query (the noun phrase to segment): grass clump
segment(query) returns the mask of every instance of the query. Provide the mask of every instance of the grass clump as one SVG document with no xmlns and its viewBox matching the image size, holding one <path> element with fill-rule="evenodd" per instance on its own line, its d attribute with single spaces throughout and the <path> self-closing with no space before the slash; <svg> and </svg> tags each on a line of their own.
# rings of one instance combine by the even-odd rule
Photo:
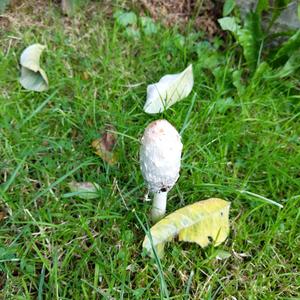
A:
<svg viewBox="0 0 300 300">
<path fill-rule="evenodd" d="M 140 254 L 144 232 L 132 209 L 145 223 L 151 204 L 142 202 L 146 190 L 139 169 L 139 140 L 146 125 L 157 117 L 147 115 L 142 111 L 147 84 L 157 81 L 162 75 L 183 70 L 189 63 L 193 63 L 195 82 L 193 94 L 158 117 L 167 119 L 180 131 L 185 123 L 182 140 L 184 147 L 181 176 L 175 188 L 171 191 L 168 206 L 169 212 L 187 204 L 213 196 L 223 198 L 232 202 L 230 239 L 218 249 L 210 248 L 202 250 L 196 245 L 183 243 L 170 246 L 162 263 L 162 272 L 168 293 L 172 299 L 223 299 L 233 296 L 239 299 L 279 299 L 300 297 L 299 284 L 300 203 L 299 190 L 299 77 L 295 75 L 282 79 L 272 78 L 272 69 L 247 79 L 247 69 L 239 63 L 236 50 L 217 39 L 211 42 L 204 41 L 196 34 L 180 35 L 177 30 L 160 27 L 155 34 L 131 37 L 113 19 L 102 16 L 98 9 L 71 20 L 57 22 L 60 8 L 52 6 L 44 16 L 45 29 L 33 24 L 25 27 L 11 26 L 10 31 L 1 35 L 0 58 L 0 140 L 0 171 L 2 208 L 7 210 L 7 216 L 1 220 L 0 237 L 0 297 L 7 299 L 154 299 L 160 298 L 161 280 L 156 266 Z M 48 45 L 42 64 L 48 75 L 51 88 L 45 93 L 34 93 L 23 90 L 18 83 L 18 59 L 22 49 L 35 42 Z M 110 166 L 95 156 L 90 145 L 107 123 L 114 125 L 118 133 L 118 164 Z M 100 186 L 99 199 L 85 200 L 67 196 L 68 184 L 71 180 L 95 182 Z M 232 257 L 220 261 L 215 258 L 217 249 L 229 251 Z M 283 205 L 283 209 L 267 204 L 261 197 L 271 199 Z"/>
</svg>

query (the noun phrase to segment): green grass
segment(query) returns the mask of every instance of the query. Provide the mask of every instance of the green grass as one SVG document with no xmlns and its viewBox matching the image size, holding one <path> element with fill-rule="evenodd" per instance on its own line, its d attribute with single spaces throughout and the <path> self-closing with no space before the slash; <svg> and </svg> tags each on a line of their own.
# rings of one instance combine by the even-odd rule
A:
<svg viewBox="0 0 300 300">
<path fill-rule="evenodd" d="M 52 6 L 43 16 L 45 28 L 37 26 L 14 27 L 1 35 L 0 52 L 0 174 L 2 207 L 10 212 L 0 225 L 0 299 L 158 299 L 168 292 L 170 299 L 292 299 L 300 298 L 300 222 L 299 167 L 300 163 L 299 120 L 299 77 L 295 76 L 282 80 L 270 79 L 262 73 L 249 80 L 247 68 L 240 63 L 240 51 L 233 45 L 223 45 L 217 38 L 208 50 L 199 37 L 189 35 L 184 45 L 178 43 L 178 30 L 161 28 L 157 34 L 134 39 L 127 37 L 122 28 L 96 10 L 87 16 L 78 16 L 72 21 L 62 21 L 58 7 Z M 211 197 L 219 197 L 231 201 L 231 232 L 227 241 L 217 248 L 209 247 L 203 250 L 195 244 L 177 243 L 168 244 L 161 268 L 167 292 L 161 289 L 162 278 L 154 261 L 142 255 L 142 242 L 145 234 L 137 216 L 146 227 L 151 203 L 143 201 L 146 190 L 139 168 L 139 139 L 148 123 L 157 118 L 166 118 L 180 131 L 186 123 L 182 138 L 184 147 L 180 180 L 170 193 L 167 210 L 171 212 L 187 204 Z M 162 75 L 182 71 L 189 63 L 193 63 L 195 84 L 191 95 L 161 115 L 151 116 L 143 113 L 147 84 L 158 81 Z M 43 67 L 47 72 L 50 83 L 50 90 L 41 94 L 25 91 L 18 82 L 19 72 L 18 59 L 25 46 L 36 42 L 46 44 L 49 48 L 43 55 Z M 92 153 L 91 143 L 107 123 L 114 125 L 118 132 L 118 164 L 112 168 Z M 98 199 L 86 200 L 66 196 L 69 190 L 67 185 L 71 180 L 97 182 L 101 187 Z M 230 252 L 231 258 L 220 261 L 215 258 L 218 248 Z M 282 209 L 268 203 L 261 196 L 284 205 Z"/>
</svg>

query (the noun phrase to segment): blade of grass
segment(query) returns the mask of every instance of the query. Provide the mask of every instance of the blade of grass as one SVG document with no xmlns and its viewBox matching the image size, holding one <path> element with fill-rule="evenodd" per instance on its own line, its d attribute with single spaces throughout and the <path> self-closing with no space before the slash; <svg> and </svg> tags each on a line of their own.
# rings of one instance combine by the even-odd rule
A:
<svg viewBox="0 0 300 300">
<path fill-rule="evenodd" d="M 45 277 L 45 266 L 43 265 L 41 272 L 39 283 L 38 290 L 38 300 L 43 300 L 43 288 Z"/>
<path fill-rule="evenodd" d="M 164 278 L 162 265 L 159 257 L 154 246 L 152 236 L 150 230 L 150 229 L 147 230 L 143 223 L 135 211 L 134 209 L 133 212 L 138 221 L 146 235 L 147 235 L 150 241 L 153 253 L 154 253 L 154 258 L 157 264 L 157 267 L 159 272 L 161 288 L 161 299 L 166 299 L 163 297 L 167 297 L 165 298 L 169 299 L 169 292 Z M 149 227 L 147 223 L 147 225 L 148 229 Z"/>
<path fill-rule="evenodd" d="M 57 88 L 51 95 L 47 97 L 45 101 L 40 104 L 28 117 L 24 120 L 18 128 L 19 129 L 20 129 L 29 121 L 45 107 L 53 97 L 57 94 L 59 90 Z"/>
</svg>

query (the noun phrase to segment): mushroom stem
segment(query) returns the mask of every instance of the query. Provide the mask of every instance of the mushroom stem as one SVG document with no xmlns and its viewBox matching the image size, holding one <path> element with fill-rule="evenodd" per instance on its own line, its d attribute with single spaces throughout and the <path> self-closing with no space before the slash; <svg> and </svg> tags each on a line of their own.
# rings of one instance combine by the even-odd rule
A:
<svg viewBox="0 0 300 300">
<path fill-rule="evenodd" d="M 155 222 L 159 221 L 164 215 L 166 211 L 167 197 L 167 192 L 160 192 L 154 194 L 153 204 L 151 212 L 151 219 Z"/>
</svg>

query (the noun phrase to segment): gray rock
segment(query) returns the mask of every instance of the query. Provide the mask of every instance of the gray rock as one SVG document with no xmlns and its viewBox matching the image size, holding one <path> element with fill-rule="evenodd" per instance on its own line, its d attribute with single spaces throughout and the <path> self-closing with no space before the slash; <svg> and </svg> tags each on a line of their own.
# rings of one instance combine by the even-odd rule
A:
<svg viewBox="0 0 300 300">
<path fill-rule="evenodd" d="M 276 32 L 281 31 L 292 29 L 300 29 L 300 22 L 297 13 L 297 9 L 299 1 L 300 0 L 294 0 L 288 5 L 286 9 L 284 9 L 279 17 L 276 21 L 272 29 L 272 31 Z M 245 18 L 246 14 L 250 11 L 255 9 L 258 0 L 237 0 L 237 4 L 239 7 L 242 19 L 243 18 Z M 267 14 L 265 18 L 265 24 L 268 23 L 269 18 L 271 17 Z"/>
</svg>

